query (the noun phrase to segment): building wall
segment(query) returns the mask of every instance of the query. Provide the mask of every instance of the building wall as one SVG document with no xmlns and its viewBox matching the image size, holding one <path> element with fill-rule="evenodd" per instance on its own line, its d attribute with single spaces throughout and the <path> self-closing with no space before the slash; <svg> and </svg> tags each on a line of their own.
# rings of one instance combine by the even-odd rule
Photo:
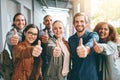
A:
<svg viewBox="0 0 120 80">
<path fill-rule="evenodd" d="M 34 9 L 33 8 L 34 19 L 33 17 L 34 22 L 39 28 L 40 29 L 44 28 L 43 23 L 43 18 L 47 13 L 44 11 L 42 6 L 36 1 L 34 3 L 34 7 L 33 5 Z"/>
<path fill-rule="evenodd" d="M 7 35 L 5 35 L 7 32 L 7 27 L 8 29 L 7 24 L 9 22 L 5 21 L 7 20 L 7 3 L 6 5 L 7 1 L 5 0 L 0 0 L 0 53 L 3 48 L 3 45 L 5 41 L 5 36 Z"/>
</svg>

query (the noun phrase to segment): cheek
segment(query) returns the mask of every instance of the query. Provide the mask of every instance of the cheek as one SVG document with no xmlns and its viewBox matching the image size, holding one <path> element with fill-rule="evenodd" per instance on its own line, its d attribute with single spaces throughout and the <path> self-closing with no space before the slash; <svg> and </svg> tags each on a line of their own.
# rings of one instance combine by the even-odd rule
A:
<svg viewBox="0 0 120 80">
<path fill-rule="evenodd" d="M 54 35 L 57 31 L 58 30 L 53 30 Z"/>
<path fill-rule="evenodd" d="M 107 31 L 106 36 L 109 36 L 109 32 L 108 33 Z"/>
</svg>

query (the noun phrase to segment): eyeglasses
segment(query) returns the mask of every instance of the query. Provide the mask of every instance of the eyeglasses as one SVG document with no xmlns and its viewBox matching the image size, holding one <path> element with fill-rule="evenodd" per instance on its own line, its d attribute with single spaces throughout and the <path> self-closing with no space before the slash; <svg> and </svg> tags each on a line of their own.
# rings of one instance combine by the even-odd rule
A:
<svg viewBox="0 0 120 80">
<path fill-rule="evenodd" d="M 37 36 L 37 33 L 34 33 L 29 31 L 28 33 L 27 31 L 28 35 L 33 36 L 31 35 L 36 36 Z"/>
</svg>

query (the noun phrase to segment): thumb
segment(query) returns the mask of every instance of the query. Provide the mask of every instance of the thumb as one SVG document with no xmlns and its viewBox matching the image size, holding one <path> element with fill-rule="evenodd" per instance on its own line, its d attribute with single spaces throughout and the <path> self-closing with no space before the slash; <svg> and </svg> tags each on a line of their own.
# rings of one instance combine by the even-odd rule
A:
<svg viewBox="0 0 120 80">
<path fill-rule="evenodd" d="M 47 35 L 48 34 L 48 30 L 46 29 L 45 31 L 45 35 Z"/>
<path fill-rule="evenodd" d="M 56 42 L 56 47 L 60 46 L 59 45 L 57 39 Z"/>
<path fill-rule="evenodd" d="M 41 46 L 41 42 L 42 41 L 38 40 L 38 46 Z"/>
<path fill-rule="evenodd" d="M 79 41 L 79 46 L 82 46 L 83 45 L 83 41 L 81 37 Z"/>
<path fill-rule="evenodd" d="M 14 35 L 17 35 L 17 31 L 14 27 Z"/>
<path fill-rule="evenodd" d="M 97 43 L 95 37 L 93 40 L 93 44 L 96 45 Z"/>
</svg>

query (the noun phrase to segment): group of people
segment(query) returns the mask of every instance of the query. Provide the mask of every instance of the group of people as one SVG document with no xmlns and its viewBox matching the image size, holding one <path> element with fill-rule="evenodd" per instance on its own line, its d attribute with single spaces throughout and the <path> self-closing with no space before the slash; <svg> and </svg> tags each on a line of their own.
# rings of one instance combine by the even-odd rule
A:
<svg viewBox="0 0 120 80">
<path fill-rule="evenodd" d="M 117 46 L 118 38 L 117 33 L 114 27 L 110 24 L 106 22 L 101 22 L 96 25 L 93 31 L 93 32 L 88 31 L 87 26 L 87 16 L 83 13 L 76 13 L 73 18 L 73 23 L 75 30 L 76 28 L 76 33 L 69 37 L 68 41 L 65 40 L 64 35 L 64 26 L 62 21 L 58 20 L 52 22 L 52 16 L 48 15 L 45 16 L 43 20 L 43 25 L 44 23 L 45 27 L 43 30 L 39 30 L 37 26 L 34 24 L 27 24 L 26 20 L 23 14 L 22 13 L 18 13 L 14 16 L 13 21 L 13 29 L 10 30 L 7 34 L 7 42 L 12 56 L 14 67 L 14 69 L 11 80 L 120 80 L 120 70 L 116 63 L 117 60 L 119 56 L 117 50 Z"/>
</svg>

